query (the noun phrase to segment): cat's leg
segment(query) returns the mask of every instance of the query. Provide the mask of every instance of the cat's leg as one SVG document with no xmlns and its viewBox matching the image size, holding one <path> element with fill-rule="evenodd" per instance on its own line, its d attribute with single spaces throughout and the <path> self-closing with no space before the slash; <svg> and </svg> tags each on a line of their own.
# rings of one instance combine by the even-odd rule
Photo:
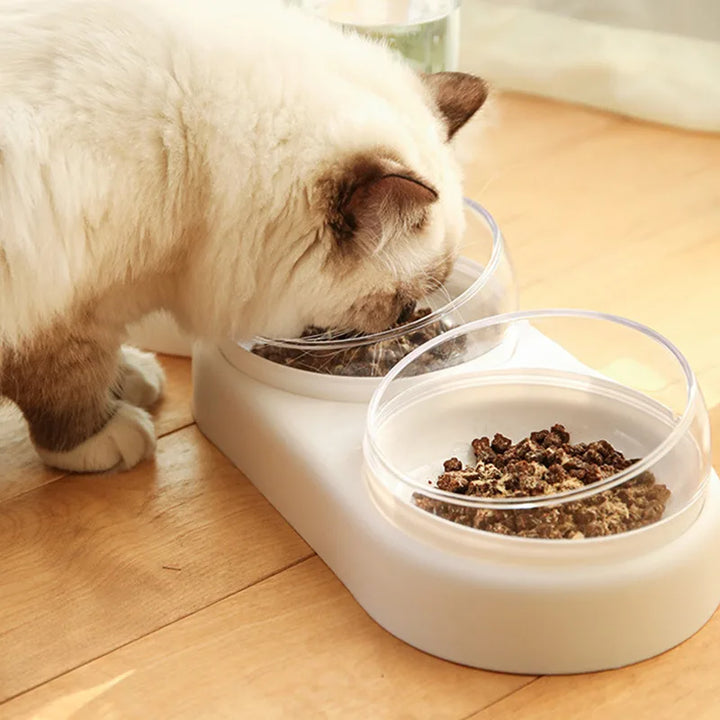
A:
<svg viewBox="0 0 720 720">
<path fill-rule="evenodd" d="M 165 382 L 165 373 L 153 354 L 141 351 L 133 347 L 123 346 L 120 351 L 120 360 L 117 384 L 115 391 L 119 398 L 138 407 L 149 408 L 161 397 Z"/>
<path fill-rule="evenodd" d="M 20 407 L 28 423 L 32 440 L 41 459 L 49 465 L 71 471 L 88 472 L 129 468 L 153 454 L 155 449 L 155 435 L 152 419 L 145 410 L 118 397 L 114 390 L 121 372 L 119 346 L 116 342 L 117 336 L 103 329 L 87 327 L 54 330 L 24 346 L 8 352 L 3 358 L 2 391 Z M 154 394 L 146 387 L 140 392 L 141 383 L 137 382 L 132 387 L 137 399 L 146 400 Z M 159 390 L 159 379 L 155 377 L 154 381 Z"/>
</svg>

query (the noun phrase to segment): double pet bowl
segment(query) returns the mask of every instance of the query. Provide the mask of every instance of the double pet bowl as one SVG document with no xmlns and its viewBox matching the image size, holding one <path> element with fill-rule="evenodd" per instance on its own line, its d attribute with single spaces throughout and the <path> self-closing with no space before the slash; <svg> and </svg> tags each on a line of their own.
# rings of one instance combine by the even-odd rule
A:
<svg viewBox="0 0 720 720">
<path fill-rule="evenodd" d="M 446 659 L 491 670 L 531 674 L 585 672 L 626 665 L 665 651 L 699 630 L 720 603 L 720 482 L 710 466 L 709 419 L 695 378 L 681 352 L 653 330 L 624 319 L 592 312 L 563 310 L 517 312 L 512 274 L 501 234 L 485 210 L 468 200 L 465 249 L 446 285 L 447 294 L 428 297 L 430 314 L 409 326 L 360 339 L 319 338 L 196 346 L 193 354 L 194 412 L 201 431 L 227 455 L 301 534 L 377 623 L 409 644 Z M 560 422 L 575 443 L 605 440 L 637 463 L 589 485 L 550 495 L 492 498 L 447 492 L 435 484 L 445 458 L 456 456 L 465 464 L 472 462 L 471 439 L 501 433 L 515 441 Z M 479 530 L 472 519 L 490 511 L 506 518 L 599 502 L 609 493 L 632 487 L 650 474 L 670 491 L 660 520 L 629 531 L 601 536 L 551 540 Z M 424 339 L 439 334 L 397 360 L 388 373 L 373 352 L 397 351 L 403 336 Z M 336 355 L 374 359 L 358 376 L 336 375 L 330 360 Z M 321 372 L 308 371 L 299 358 L 328 358 Z M 285 363 L 266 358 L 294 358 Z"/>
</svg>

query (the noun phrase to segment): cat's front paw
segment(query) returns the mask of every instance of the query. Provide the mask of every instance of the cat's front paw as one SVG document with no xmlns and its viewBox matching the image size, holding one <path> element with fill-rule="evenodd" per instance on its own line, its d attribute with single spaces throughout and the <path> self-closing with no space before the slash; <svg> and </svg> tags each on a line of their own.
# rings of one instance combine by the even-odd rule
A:
<svg viewBox="0 0 720 720">
<path fill-rule="evenodd" d="M 65 470 L 77 472 L 97 472 L 113 469 L 129 469 L 145 458 L 149 458 L 154 454 L 156 443 L 155 433 L 152 419 L 145 410 L 125 402 L 120 402 L 115 413 L 101 430 L 71 450 L 63 452 L 49 451 L 38 447 L 37 451 L 42 460 L 48 465 Z"/>
<path fill-rule="evenodd" d="M 120 377 L 120 386 L 119 397 L 130 404 L 145 408 L 149 408 L 161 397 L 165 382 L 165 373 L 154 355 L 129 346 L 123 346 L 121 350 Z"/>
</svg>

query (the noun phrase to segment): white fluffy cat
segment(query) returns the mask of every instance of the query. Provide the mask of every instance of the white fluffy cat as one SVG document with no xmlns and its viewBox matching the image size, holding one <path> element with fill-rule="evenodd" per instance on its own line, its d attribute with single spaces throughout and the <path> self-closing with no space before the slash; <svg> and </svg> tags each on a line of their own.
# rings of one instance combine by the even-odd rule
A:
<svg viewBox="0 0 720 720">
<path fill-rule="evenodd" d="M 308 325 L 375 331 L 392 325 L 404 308 L 445 277 L 455 257 L 463 227 L 460 173 L 447 140 L 482 106 L 487 90 L 481 79 L 452 72 L 420 77 L 387 50 L 272 2 L 129 0 L 0 0 L 0 392 L 15 401 L 25 414 L 33 441 L 45 462 L 71 470 L 101 470 L 120 465 L 128 468 L 154 451 L 154 431 L 145 409 L 162 391 L 162 374 L 153 357 L 121 346 L 125 326 L 153 309 L 167 308 L 190 333 L 202 336 L 294 335 Z"/>
</svg>

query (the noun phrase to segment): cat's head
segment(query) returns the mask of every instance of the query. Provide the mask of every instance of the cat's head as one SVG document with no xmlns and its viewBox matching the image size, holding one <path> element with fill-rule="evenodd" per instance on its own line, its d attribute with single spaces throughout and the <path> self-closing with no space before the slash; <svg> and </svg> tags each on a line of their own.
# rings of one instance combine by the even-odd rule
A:
<svg viewBox="0 0 720 720">
<path fill-rule="evenodd" d="M 487 86 L 481 78 L 459 73 L 440 73 L 418 77 L 413 72 L 410 86 L 398 91 L 398 97 L 355 108 L 360 117 L 346 113 L 347 128 L 336 122 L 324 157 L 307 187 L 307 213 L 294 214 L 293 243 L 285 246 L 283 259 L 276 255 L 267 277 L 258 284 L 273 293 L 262 300 L 263 334 L 274 336 L 297 336 L 307 325 L 373 333 L 391 327 L 417 301 L 445 282 L 458 252 L 464 228 L 461 176 L 450 142 L 455 134 L 479 109 L 487 97 Z"/>
</svg>

